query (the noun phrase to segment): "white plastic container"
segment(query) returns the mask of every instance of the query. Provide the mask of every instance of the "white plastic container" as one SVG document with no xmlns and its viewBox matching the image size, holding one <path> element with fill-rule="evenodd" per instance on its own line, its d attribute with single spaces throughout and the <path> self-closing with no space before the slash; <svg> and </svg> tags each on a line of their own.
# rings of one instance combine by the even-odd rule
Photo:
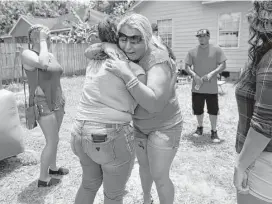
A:
<svg viewBox="0 0 272 204">
<path fill-rule="evenodd" d="M 4 89 L 0 90 L 0 160 L 13 156 L 18 155 L 18 154 L 23 152 L 24 151 L 23 140 L 25 133 L 21 126 L 20 121 L 18 110 L 15 97 L 13 93 Z"/>
</svg>

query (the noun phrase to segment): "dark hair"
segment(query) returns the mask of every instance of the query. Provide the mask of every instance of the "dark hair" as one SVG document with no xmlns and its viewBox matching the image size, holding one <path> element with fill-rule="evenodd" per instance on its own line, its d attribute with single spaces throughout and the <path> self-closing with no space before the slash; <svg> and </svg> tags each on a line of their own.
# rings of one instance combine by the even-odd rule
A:
<svg viewBox="0 0 272 204">
<path fill-rule="evenodd" d="M 98 33 L 99 39 L 103 42 L 107 42 L 117 44 L 118 40 L 117 33 L 117 25 L 119 21 L 119 18 L 115 16 L 109 16 L 111 17 L 107 17 L 98 24 Z"/>
<path fill-rule="evenodd" d="M 32 42 L 31 38 L 33 33 L 38 32 L 40 32 L 42 29 L 47 28 L 47 27 L 41 24 L 34 24 L 36 25 L 32 25 L 28 30 L 28 47 L 30 50 L 30 45 Z"/>
<path fill-rule="evenodd" d="M 256 70 L 257 72 L 258 65 L 263 57 L 272 47 L 272 32 L 268 30 L 266 30 L 264 23 L 260 18 L 259 16 L 259 12 L 263 12 L 262 6 L 262 2 L 255 1 L 253 4 L 253 8 L 248 16 L 249 28 L 250 38 L 248 42 L 250 46 L 248 52 L 248 58 L 249 62 L 247 66 L 240 76 L 237 82 L 235 83 L 240 83 L 238 82 L 244 83 L 252 79 L 256 74 Z"/>
<path fill-rule="evenodd" d="M 156 23 L 152 23 L 151 25 L 153 33 L 154 31 L 158 31 L 158 25 Z"/>
</svg>

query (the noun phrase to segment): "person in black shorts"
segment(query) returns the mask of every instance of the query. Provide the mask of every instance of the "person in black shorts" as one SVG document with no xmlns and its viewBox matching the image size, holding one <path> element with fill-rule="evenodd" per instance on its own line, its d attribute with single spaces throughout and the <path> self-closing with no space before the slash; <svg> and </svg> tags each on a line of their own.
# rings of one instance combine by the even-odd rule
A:
<svg viewBox="0 0 272 204">
<path fill-rule="evenodd" d="M 209 43 L 210 37 L 210 33 L 208 29 L 200 29 L 196 35 L 199 41 L 199 45 L 189 51 L 186 57 L 185 62 L 185 70 L 193 77 L 192 88 L 192 106 L 194 115 L 196 115 L 198 123 L 198 126 L 193 136 L 198 136 L 203 134 L 203 129 L 204 107 L 205 102 L 206 102 L 211 125 L 211 138 L 213 142 L 220 142 L 217 132 L 216 126 L 217 122 L 217 116 L 219 112 L 218 99 L 218 94 L 217 75 L 225 69 L 226 65 L 226 58 L 221 48 L 213 45 Z"/>
</svg>

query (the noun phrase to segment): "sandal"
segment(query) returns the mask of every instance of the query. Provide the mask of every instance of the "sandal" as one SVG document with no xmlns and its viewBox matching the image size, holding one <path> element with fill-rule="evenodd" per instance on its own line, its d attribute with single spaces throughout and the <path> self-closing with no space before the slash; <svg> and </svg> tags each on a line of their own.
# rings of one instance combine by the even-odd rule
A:
<svg viewBox="0 0 272 204">
<path fill-rule="evenodd" d="M 69 173 L 69 170 L 65 168 L 61 167 L 56 171 L 52 171 L 54 170 L 49 169 L 49 175 L 65 175 Z"/>
<path fill-rule="evenodd" d="M 40 180 L 38 180 L 38 187 L 48 187 L 56 185 L 60 183 L 61 181 L 61 179 L 51 178 L 48 182 Z"/>
</svg>

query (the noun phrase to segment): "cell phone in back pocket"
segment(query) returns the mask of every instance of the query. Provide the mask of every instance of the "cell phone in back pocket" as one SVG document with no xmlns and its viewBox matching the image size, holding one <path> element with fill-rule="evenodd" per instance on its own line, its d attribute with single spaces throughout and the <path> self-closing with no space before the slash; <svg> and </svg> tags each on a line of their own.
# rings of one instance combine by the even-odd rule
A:
<svg viewBox="0 0 272 204">
<path fill-rule="evenodd" d="M 108 134 L 92 134 L 92 138 L 94 143 L 101 143 L 106 141 L 107 135 Z"/>
</svg>

